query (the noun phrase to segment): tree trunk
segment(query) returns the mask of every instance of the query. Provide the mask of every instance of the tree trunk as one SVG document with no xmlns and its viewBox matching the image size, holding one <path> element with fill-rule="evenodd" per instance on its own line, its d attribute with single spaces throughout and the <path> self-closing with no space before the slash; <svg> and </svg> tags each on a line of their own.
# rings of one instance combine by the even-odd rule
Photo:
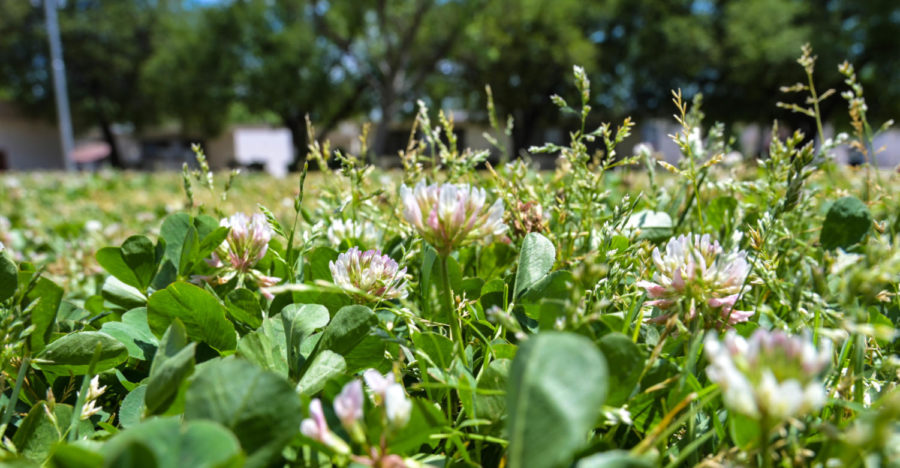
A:
<svg viewBox="0 0 900 468">
<path fill-rule="evenodd" d="M 288 117 L 282 116 L 282 122 L 288 128 L 291 133 L 293 145 L 295 152 L 293 161 L 289 167 L 292 170 L 300 170 L 307 158 L 308 152 L 308 138 L 305 119 L 294 117 L 292 116 Z"/>
<path fill-rule="evenodd" d="M 123 168 L 123 163 L 116 138 L 112 130 L 112 124 L 105 119 L 101 117 L 100 122 L 101 129 L 104 139 L 110 148 L 109 161 L 112 166 L 116 168 Z"/>
<path fill-rule="evenodd" d="M 534 137 L 533 133 L 535 129 L 537 120 L 537 113 L 529 110 L 524 110 L 516 120 L 512 135 L 512 145 L 511 154 L 513 158 L 519 157 L 520 153 L 527 150 L 531 145 L 531 141 Z"/>
<path fill-rule="evenodd" d="M 381 118 L 375 128 L 373 141 L 371 147 L 371 152 L 370 162 L 374 163 L 377 162 L 378 157 L 386 155 L 388 149 L 387 147 L 390 130 L 390 126 L 397 109 L 397 103 L 396 94 L 393 88 L 390 86 L 382 90 L 380 102 Z"/>
</svg>

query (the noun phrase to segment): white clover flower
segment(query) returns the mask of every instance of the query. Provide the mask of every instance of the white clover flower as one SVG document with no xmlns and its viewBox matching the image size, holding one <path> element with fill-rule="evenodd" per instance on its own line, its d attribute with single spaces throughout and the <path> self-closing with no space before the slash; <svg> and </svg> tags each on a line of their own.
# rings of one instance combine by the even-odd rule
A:
<svg viewBox="0 0 900 468">
<path fill-rule="evenodd" d="M 348 454 L 351 452 L 349 447 L 346 442 L 331 431 L 326 421 L 322 405 L 320 400 L 317 398 L 311 401 L 309 407 L 310 418 L 304 419 L 301 423 L 301 433 L 307 437 L 318 441 L 338 453 Z"/>
<path fill-rule="evenodd" d="M 328 263 L 335 284 L 348 290 L 349 294 L 359 301 L 364 302 L 370 297 L 375 297 L 387 300 L 405 298 L 408 293 L 405 278 L 406 268 L 400 269 L 396 261 L 376 250 L 361 251 L 356 247 L 352 247 L 346 252 L 340 254 L 336 260 Z"/>
<path fill-rule="evenodd" d="M 361 381 L 355 379 L 343 387 L 342 391 L 334 399 L 333 404 L 335 412 L 344 427 L 349 431 L 363 418 L 363 393 Z"/>
<path fill-rule="evenodd" d="M 404 184 L 400 190 L 404 219 L 429 243 L 442 255 L 447 255 L 454 249 L 475 241 L 486 240 L 503 235 L 509 229 L 503 222 L 504 208 L 502 200 L 498 199 L 491 205 L 487 205 L 487 195 L 485 190 L 464 184 L 439 184 L 426 185 L 421 181 L 412 190 Z"/>
<path fill-rule="evenodd" d="M 789 335 L 781 331 L 769 331 L 758 328 L 748 341 L 733 332 L 727 333 L 721 342 L 711 334 L 705 339 L 705 352 L 710 363 L 706 370 L 710 379 L 721 387 L 726 407 L 733 411 L 755 418 L 765 418 L 775 423 L 820 409 L 825 404 L 825 389 L 817 377 L 831 361 L 830 341 L 823 341 L 818 351 L 809 339 Z"/>
<path fill-rule="evenodd" d="M 696 303 L 702 303 L 713 309 L 720 309 L 718 317 L 709 317 L 711 323 L 721 320 L 730 325 L 746 321 L 753 315 L 753 311 L 738 311 L 733 308 L 741 293 L 745 281 L 750 271 L 750 266 L 746 259 L 747 253 L 738 249 L 726 253 L 718 242 L 711 239 L 708 234 L 701 235 L 682 235 L 668 241 L 664 256 L 656 247 L 651 255 L 657 270 L 650 281 L 638 281 L 637 285 L 645 289 L 650 299 L 646 304 L 655 306 L 665 310 L 682 301 L 689 305 L 685 319 L 690 320 L 697 316 Z"/>
<path fill-rule="evenodd" d="M 355 241 L 364 246 L 374 246 L 378 244 L 382 235 L 379 229 L 372 223 L 368 221 L 360 221 L 336 219 L 329 224 L 326 231 L 326 235 L 330 243 L 335 246 L 339 245 L 344 241 Z"/>
<path fill-rule="evenodd" d="M 84 227 L 85 231 L 90 232 L 97 232 L 103 230 L 103 225 L 100 221 L 96 220 L 89 220 L 85 222 Z"/>
<path fill-rule="evenodd" d="M 220 225 L 229 228 L 228 236 L 213 254 L 213 263 L 227 262 L 235 270 L 246 273 L 265 256 L 273 232 L 264 215 L 256 213 L 249 217 L 243 213 L 237 213 L 229 218 L 221 220 Z"/>
<path fill-rule="evenodd" d="M 196 281 L 205 281 L 217 284 L 224 284 L 237 276 L 241 285 L 246 278 L 254 281 L 265 296 L 271 299 L 272 295 L 265 289 L 278 283 L 280 278 L 267 276 L 254 268 L 267 252 L 268 244 L 272 237 L 273 231 L 263 214 L 254 214 L 248 217 L 245 213 L 237 213 L 229 218 L 221 220 L 220 226 L 229 228 L 229 232 L 225 239 L 205 262 L 215 269 L 214 274 L 192 277 Z"/>
</svg>

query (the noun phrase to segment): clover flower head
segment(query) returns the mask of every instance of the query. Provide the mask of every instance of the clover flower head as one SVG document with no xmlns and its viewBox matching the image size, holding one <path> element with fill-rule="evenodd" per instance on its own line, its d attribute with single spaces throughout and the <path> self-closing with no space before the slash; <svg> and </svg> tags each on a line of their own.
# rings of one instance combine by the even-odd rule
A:
<svg viewBox="0 0 900 468">
<path fill-rule="evenodd" d="M 719 310 L 720 319 L 731 325 L 749 320 L 754 312 L 734 310 L 734 305 L 740 297 L 744 283 L 750 271 L 746 252 L 739 250 L 726 252 L 717 241 L 711 239 L 708 234 L 700 235 L 680 235 L 668 241 L 663 255 L 658 248 L 654 248 L 652 258 L 657 270 L 650 281 L 639 281 L 637 285 L 645 289 L 650 299 L 646 304 L 656 306 L 664 310 L 682 301 L 689 303 L 690 307 L 685 318 L 689 320 L 697 317 L 696 302 L 704 303 L 712 309 Z M 714 323 L 719 317 L 711 317 Z"/>
<path fill-rule="evenodd" d="M 255 282 L 265 297 L 271 299 L 273 295 L 266 290 L 279 282 L 280 278 L 267 276 L 254 268 L 267 252 L 268 244 L 272 237 L 273 231 L 264 215 L 260 214 L 247 215 L 243 213 L 237 213 L 231 217 L 221 220 L 220 226 L 229 228 L 228 235 L 205 262 L 215 269 L 212 274 L 192 277 L 192 281 L 199 282 L 203 281 L 218 284 L 223 284 L 238 276 L 241 282 L 246 278 Z"/>
<path fill-rule="evenodd" d="M 310 401 L 309 410 L 310 417 L 305 419 L 301 423 L 301 433 L 307 437 L 320 442 L 326 446 L 339 453 L 350 454 L 350 449 L 346 442 L 331 431 L 326 421 L 323 408 L 320 400 L 317 398 Z"/>
<path fill-rule="evenodd" d="M 340 245 L 344 240 L 355 241 L 364 246 L 373 246 L 377 245 L 381 236 L 381 232 L 374 224 L 369 221 L 362 221 L 335 219 L 328 226 L 325 234 L 332 245 Z"/>
<path fill-rule="evenodd" d="M 266 254 L 273 232 L 264 215 L 258 213 L 248 217 L 245 213 L 237 213 L 232 216 L 221 221 L 219 225 L 230 229 L 226 238 L 213 255 L 213 261 L 226 262 L 235 270 L 245 273 L 254 267 Z"/>
<path fill-rule="evenodd" d="M 487 205 L 487 195 L 485 190 L 465 184 L 435 184 L 427 185 L 421 181 L 412 190 L 404 184 L 400 190 L 404 219 L 428 242 L 442 255 L 447 255 L 454 249 L 475 241 L 486 240 L 503 235 L 509 229 L 503 221 L 504 209 L 502 200 L 498 199 L 491 205 Z"/>
<path fill-rule="evenodd" d="M 368 295 L 387 300 L 405 298 L 408 293 L 405 278 L 406 268 L 401 269 L 396 261 L 376 250 L 361 251 L 358 247 L 353 247 L 339 255 L 335 261 L 329 262 L 329 267 L 335 284 L 346 289 L 359 301 L 365 301 Z M 353 293 L 360 290 L 363 294 Z"/>
<path fill-rule="evenodd" d="M 757 329 L 748 341 L 731 331 L 720 341 L 711 334 L 705 339 L 705 353 L 710 362 L 706 372 L 710 379 L 722 388 L 724 402 L 730 410 L 755 418 L 766 418 L 775 423 L 820 409 L 825 401 L 825 389 L 817 377 L 829 365 L 832 355 L 830 341 L 824 340 L 818 349 L 805 337 L 792 336 L 784 332 Z"/>
</svg>

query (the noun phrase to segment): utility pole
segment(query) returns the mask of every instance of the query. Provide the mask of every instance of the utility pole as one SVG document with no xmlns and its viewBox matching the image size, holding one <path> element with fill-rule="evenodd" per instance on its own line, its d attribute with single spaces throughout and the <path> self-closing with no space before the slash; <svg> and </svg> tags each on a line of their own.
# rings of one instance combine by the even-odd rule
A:
<svg viewBox="0 0 900 468">
<path fill-rule="evenodd" d="M 43 0 L 45 12 L 45 18 L 51 56 L 51 68 L 54 86 L 54 90 L 64 165 L 67 172 L 76 169 L 72 160 L 72 153 L 74 142 L 65 71 L 57 13 L 57 0 Z"/>
</svg>

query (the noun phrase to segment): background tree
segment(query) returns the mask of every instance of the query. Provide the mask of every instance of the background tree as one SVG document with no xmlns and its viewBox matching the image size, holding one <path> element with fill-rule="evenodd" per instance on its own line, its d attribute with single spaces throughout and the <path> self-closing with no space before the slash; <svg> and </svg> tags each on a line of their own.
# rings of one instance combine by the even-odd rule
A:
<svg viewBox="0 0 900 468">
<path fill-rule="evenodd" d="M 349 73 L 363 78 L 374 100 L 373 116 L 377 120 L 371 149 L 376 154 L 384 154 L 390 126 L 406 102 L 408 114 L 414 111 L 412 103 L 422 95 L 423 84 L 430 74 L 441 73 L 437 68 L 442 62 L 446 67 L 453 66 L 448 59 L 460 42 L 461 34 L 474 17 L 482 15 L 484 0 L 381 0 L 373 2 L 358 2 L 354 0 L 339 0 L 327 2 L 313 0 L 314 22 L 317 34 L 326 39 L 343 53 L 341 60 Z"/>
<path fill-rule="evenodd" d="M 111 160 L 114 165 L 121 165 L 119 148 L 113 134 L 113 124 L 126 123 L 140 127 L 155 120 L 158 108 L 138 86 L 143 66 L 152 54 L 152 32 L 164 3 L 147 0 L 122 1 L 108 0 L 67 1 L 59 14 L 60 31 L 65 59 L 72 114 L 76 132 L 97 127 L 111 148 Z M 29 113 L 50 117 L 55 116 L 53 89 L 49 68 L 49 51 L 42 8 L 20 0 L 0 0 L 0 81 L 9 95 Z"/>
</svg>

